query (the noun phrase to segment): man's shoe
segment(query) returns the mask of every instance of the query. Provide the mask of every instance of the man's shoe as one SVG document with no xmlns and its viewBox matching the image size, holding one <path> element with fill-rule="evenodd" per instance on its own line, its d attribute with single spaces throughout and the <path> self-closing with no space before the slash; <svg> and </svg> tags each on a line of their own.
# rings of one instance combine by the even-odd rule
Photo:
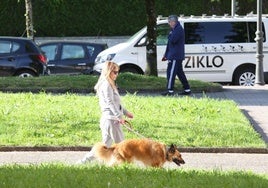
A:
<svg viewBox="0 0 268 188">
<path fill-rule="evenodd" d="M 167 91 L 161 94 L 163 96 L 174 96 L 174 90 L 173 92 L 169 91 Z"/>
<path fill-rule="evenodd" d="M 180 93 L 178 94 L 180 95 L 191 95 L 191 91 L 184 91 Z"/>
</svg>

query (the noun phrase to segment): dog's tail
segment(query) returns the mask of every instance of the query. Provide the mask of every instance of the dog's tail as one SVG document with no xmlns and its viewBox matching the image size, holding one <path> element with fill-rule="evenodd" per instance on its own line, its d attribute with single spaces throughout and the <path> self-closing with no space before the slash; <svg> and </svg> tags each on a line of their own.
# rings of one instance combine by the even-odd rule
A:
<svg viewBox="0 0 268 188">
<path fill-rule="evenodd" d="M 109 148 L 102 143 L 98 143 L 94 145 L 94 152 L 95 156 L 97 159 L 98 160 L 105 162 L 109 162 L 113 154 L 113 150 L 114 152 L 115 147 L 109 147 Z"/>
</svg>

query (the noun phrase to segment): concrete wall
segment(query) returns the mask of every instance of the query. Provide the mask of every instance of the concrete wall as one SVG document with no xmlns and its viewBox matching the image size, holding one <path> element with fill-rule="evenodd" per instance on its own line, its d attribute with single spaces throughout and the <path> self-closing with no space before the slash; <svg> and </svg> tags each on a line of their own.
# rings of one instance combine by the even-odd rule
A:
<svg viewBox="0 0 268 188">
<path fill-rule="evenodd" d="M 67 40 L 84 41 L 98 43 L 107 43 L 108 47 L 114 46 L 115 45 L 119 43 L 125 42 L 126 40 L 130 38 L 130 36 L 121 36 L 103 37 L 99 37 L 95 36 L 97 37 L 36 37 L 35 39 L 36 43 L 41 43 L 49 41 L 60 40 Z"/>
</svg>

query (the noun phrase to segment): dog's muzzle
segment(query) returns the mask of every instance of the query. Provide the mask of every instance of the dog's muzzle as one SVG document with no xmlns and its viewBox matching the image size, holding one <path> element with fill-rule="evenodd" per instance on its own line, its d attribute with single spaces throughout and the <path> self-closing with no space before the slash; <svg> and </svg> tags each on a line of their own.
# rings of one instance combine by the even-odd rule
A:
<svg viewBox="0 0 268 188">
<path fill-rule="evenodd" d="M 185 162 L 182 158 L 181 160 L 174 158 L 176 159 L 171 160 L 179 166 L 182 164 L 185 164 Z"/>
</svg>

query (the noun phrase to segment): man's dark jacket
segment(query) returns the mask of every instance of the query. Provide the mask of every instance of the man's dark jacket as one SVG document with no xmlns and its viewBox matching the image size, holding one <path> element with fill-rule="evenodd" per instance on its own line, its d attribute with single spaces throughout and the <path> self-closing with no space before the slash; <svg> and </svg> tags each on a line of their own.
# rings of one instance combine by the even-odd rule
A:
<svg viewBox="0 0 268 188">
<path fill-rule="evenodd" d="M 174 28 L 172 29 L 171 30 L 168 37 L 168 41 L 164 57 L 166 57 L 167 60 L 184 60 L 185 56 L 185 48 L 184 50 L 185 37 L 184 30 L 179 22 L 178 22 Z"/>
</svg>

